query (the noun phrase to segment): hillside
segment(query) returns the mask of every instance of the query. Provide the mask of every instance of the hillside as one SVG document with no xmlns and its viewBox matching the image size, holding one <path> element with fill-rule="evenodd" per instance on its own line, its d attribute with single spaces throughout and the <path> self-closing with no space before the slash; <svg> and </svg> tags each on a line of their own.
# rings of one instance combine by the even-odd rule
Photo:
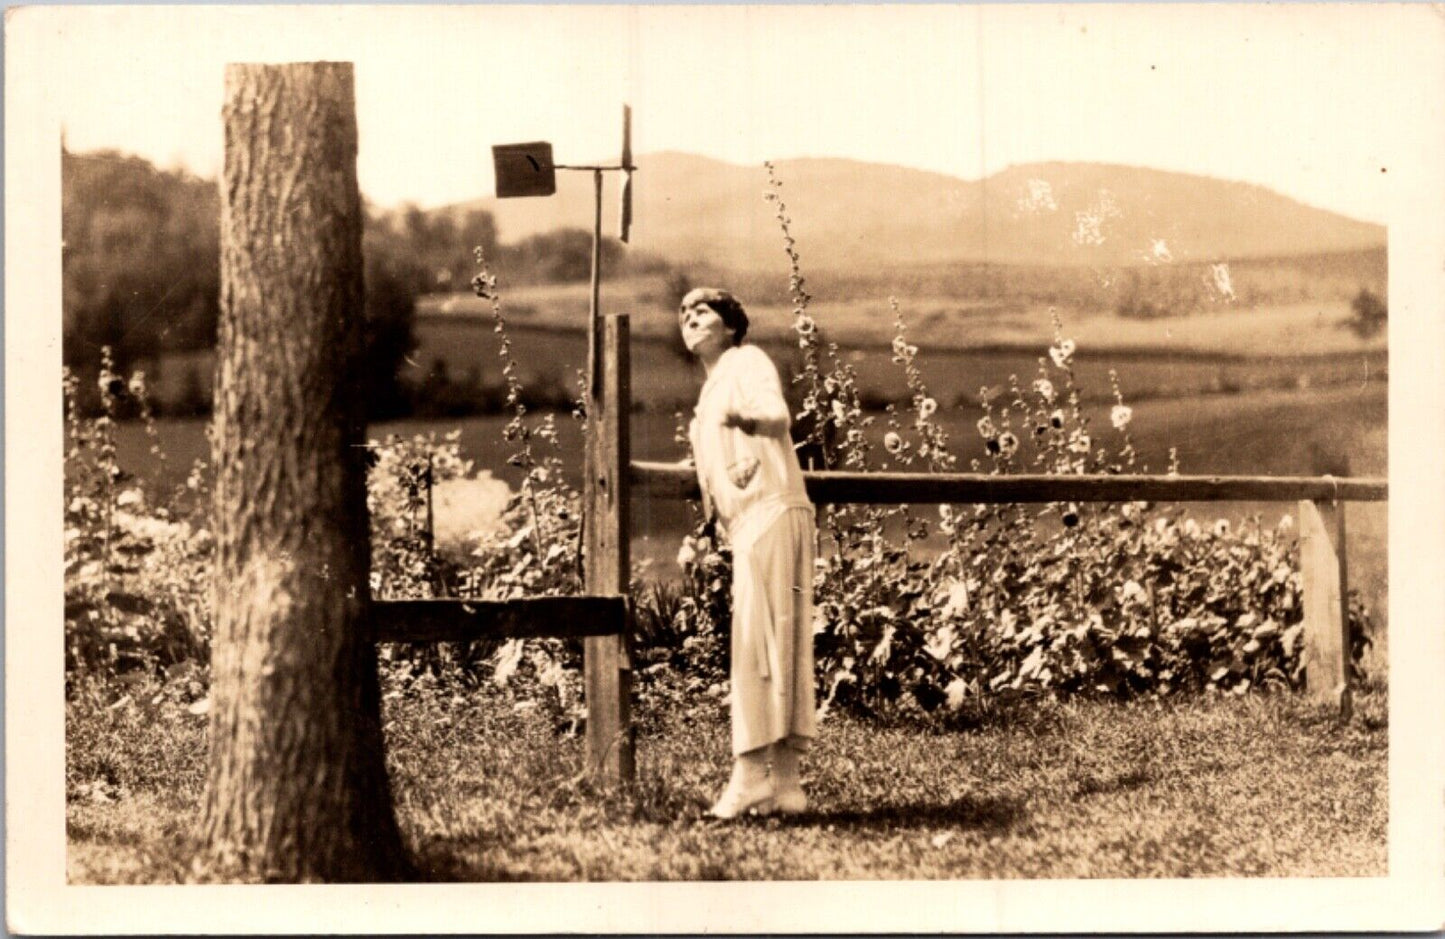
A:
<svg viewBox="0 0 1445 939">
<path fill-rule="evenodd" d="M 777 169 L 804 261 L 813 269 L 845 270 L 867 265 L 988 264 L 1105 267 L 1316 255 L 1384 248 L 1385 229 L 1301 204 L 1257 185 L 1128 166 L 1058 162 L 1016 166 L 981 180 L 970 181 L 927 171 L 838 159 L 780 160 Z M 762 196 L 766 186 L 765 170 L 669 151 L 638 157 L 633 244 L 679 265 L 704 262 L 738 271 L 777 266 L 782 253 L 776 222 Z M 591 216 L 591 184 L 586 174 L 559 172 L 557 196 L 544 199 L 483 200 L 465 205 L 495 212 L 501 240 L 510 242 L 561 226 L 585 227 Z M 616 180 L 610 180 L 603 216 L 609 229 L 616 224 Z"/>
</svg>

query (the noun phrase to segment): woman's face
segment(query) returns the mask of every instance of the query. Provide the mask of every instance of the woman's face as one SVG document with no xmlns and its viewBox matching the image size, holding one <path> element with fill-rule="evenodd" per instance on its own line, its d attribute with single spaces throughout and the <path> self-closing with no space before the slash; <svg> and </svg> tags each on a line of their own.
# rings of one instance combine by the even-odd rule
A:
<svg viewBox="0 0 1445 939">
<path fill-rule="evenodd" d="M 705 360 L 718 356 L 731 345 L 732 333 L 718 313 L 705 303 L 697 303 L 681 310 L 679 314 L 679 324 L 684 344 L 693 355 Z"/>
</svg>

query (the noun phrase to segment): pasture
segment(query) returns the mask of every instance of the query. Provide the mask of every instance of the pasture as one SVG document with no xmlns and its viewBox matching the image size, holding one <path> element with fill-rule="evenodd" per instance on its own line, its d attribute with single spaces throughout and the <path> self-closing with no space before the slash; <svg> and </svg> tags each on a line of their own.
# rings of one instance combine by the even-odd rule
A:
<svg viewBox="0 0 1445 939">
<path fill-rule="evenodd" d="M 1388 359 L 1382 339 L 1363 342 L 1341 326 L 1349 314 L 1348 304 L 1324 304 L 1252 310 L 1231 309 L 1162 321 L 1130 319 L 1107 313 L 1069 314 L 1063 327 L 1082 347 L 1076 366 L 1079 386 L 1087 397 L 1105 401 L 1110 395 L 1109 370 L 1116 370 L 1124 396 L 1134 402 L 1152 398 L 1370 383 L 1387 377 Z M 1002 389 L 1012 374 L 1027 382 L 1038 371 L 1039 359 L 1054 337 L 1047 310 L 993 310 L 942 302 L 904 306 L 908 340 L 927 351 L 918 360 L 924 378 L 940 404 L 977 404 L 981 388 Z M 570 389 L 586 356 L 586 297 L 569 286 L 524 289 L 507 307 L 514 358 L 525 386 Z M 500 372 L 497 338 L 474 299 L 423 300 L 417 327 L 418 345 L 405 372 L 417 382 L 440 366 L 451 380 L 478 387 L 497 384 Z M 657 297 L 644 293 L 633 313 L 633 374 L 638 403 L 651 410 L 690 406 L 700 379 L 677 343 L 674 312 Z M 887 351 L 894 321 L 885 301 L 857 301 L 851 305 L 828 306 L 815 313 L 826 338 L 839 344 L 842 358 L 857 371 L 863 398 L 876 404 L 897 399 L 905 386 Z M 784 372 L 799 366 L 787 308 L 766 306 L 751 312 L 750 339 L 765 347 Z M 622 289 L 641 290 L 633 280 Z"/>
<path fill-rule="evenodd" d="M 1387 378 L 1388 360 L 1380 352 L 1362 351 L 1316 356 L 1275 355 L 1258 357 L 1207 355 L 1164 349 L 1089 350 L 1076 364 L 1077 381 L 1086 397 L 1095 401 L 1111 399 L 1109 371 L 1116 370 L 1123 394 L 1130 401 L 1209 394 L 1366 384 Z M 996 394 L 1014 374 L 1027 383 L 1036 374 L 1047 339 L 1036 345 L 928 349 L 918 362 L 924 378 L 939 403 L 953 405 L 977 404 L 982 387 Z M 423 321 L 418 328 L 422 341 L 404 372 L 417 383 L 438 369 L 465 387 L 479 389 L 498 384 L 501 369 L 494 332 L 474 320 L 436 318 Z M 546 389 L 563 400 L 575 389 L 577 368 L 586 361 L 586 334 L 544 326 L 508 325 L 519 376 L 528 389 Z M 678 353 L 671 337 L 634 338 L 632 352 L 637 406 L 648 411 L 691 407 L 702 378 L 694 365 Z M 898 399 L 906 390 L 899 369 L 890 361 L 886 339 L 879 345 L 844 345 L 840 357 L 856 371 L 863 400 L 876 406 Z M 757 339 L 785 372 L 798 369 L 796 346 L 789 338 L 763 335 Z M 921 344 L 910 332 L 909 341 Z"/>
<path fill-rule="evenodd" d="M 1363 341 L 1343 326 L 1351 313 L 1346 302 L 1323 302 L 1246 309 L 1232 306 L 1166 320 L 1129 318 L 1105 311 L 1067 311 L 1063 329 L 1081 345 L 1076 374 L 1085 397 L 1102 402 L 1110 397 L 1109 371 L 1116 370 L 1124 396 L 1132 402 L 1155 398 L 1368 384 L 1388 377 L 1388 356 L 1383 335 Z M 910 341 L 924 349 L 918 366 L 941 405 L 977 404 L 981 388 L 1000 389 L 1013 374 L 1028 382 L 1053 337 L 1047 309 L 1023 309 L 940 298 L 899 301 Z M 400 371 L 402 379 L 417 387 L 444 375 L 455 401 L 498 399 L 502 364 L 488 308 L 473 296 L 432 296 L 420 299 L 415 330 L 418 345 Z M 586 285 L 522 287 L 508 293 L 505 309 L 518 377 L 529 391 L 551 401 L 567 400 L 575 392 L 577 371 L 586 362 Z M 700 379 L 677 345 L 675 315 L 663 280 L 637 276 L 607 285 L 603 308 L 632 311 L 634 396 L 639 408 L 668 411 L 691 406 Z M 886 300 L 864 298 L 816 304 L 814 312 L 827 340 L 838 342 L 843 359 L 858 372 L 861 394 L 874 406 L 896 399 L 903 389 L 902 377 L 886 351 L 893 334 L 893 317 Z M 173 353 L 143 364 L 156 399 L 164 406 L 186 408 L 205 397 L 213 379 L 211 352 Z M 788 307 L 762 302 L 751 307 L 750 338 L 766 348 L 785 372 L 799 367 Z"/>
<path fill-rule="evenodd" d="M 1060 307 L 1066 331 L 1087 351 L 1225 357 L 1305 357 L 1385 351 L 1385 335 L 1362 341 L 1342 325 L 1351 313 L 1348 300 L 1318 300 L 1258 305 L 1222 302 L 1191 315 L 1162 318 L 1129 317 L 1104 309 Z M 1004 300 L 964 299 L 962 293 L 934 293 L 926 288 L 898 291 L 898 306 L 913 340 L 931 354 L 968 349 L 1043 350 L 1053 338 L 1049 308 Z M 864 281 L 840 286 L 836 279 L 808 280 L 808 289 L 817 295 L 809 310 L 829 339 L 850 347 L 885 347 L 892 336 L 894 318 L 886 294 Z M 602 290 L 603 311 L 631 313 L 634 338 L 670 338 L 675 330 L 676 297 L 666 278 L 651 275 L 609 279 Z M 504 285 L 504 312 L 515 326 L 579 331 L 586 320 L 589 287 L 585 283 L 526 286 Z M 792 318 L 784 276 L 763 282 L 752 276 L 735 286 L 748 308 L 753 336 L 764 341 L 790 340 Z M 421 297 L 418 316 L 489 319 L 490 306 L 466 293 Z M 721 275 L 721 286 L 734 281 Z"/>
</svg>

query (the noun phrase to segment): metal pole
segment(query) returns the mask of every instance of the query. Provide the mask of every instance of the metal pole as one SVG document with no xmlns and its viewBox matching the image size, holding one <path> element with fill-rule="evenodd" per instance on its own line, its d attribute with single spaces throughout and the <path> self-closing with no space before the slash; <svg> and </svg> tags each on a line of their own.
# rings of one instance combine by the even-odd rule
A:
<svg viewBox="0 0 1445 939">
<path fill-rule="evenodd" d="M 602 169 L 593 169 L 595 199 L 591 267 L 589 329 L 589 389 L 592 399 L 597 399 L 600 373 L 598 358 L 600 344 L 598 332 L 600 323 L 599 310 L 602 222 Z M 594 419 L 594 415 L 588 414 L 589 423 Z"/>
<path fill-rule="evenodd" d="M 427 464 L 425 472 L 426 496 L 426 538 L 428 551 L 433 550 L 435 545 L 434 536 L 433 475 L 434 471 L 432 453 L 427 452 Z"/>
</svg>

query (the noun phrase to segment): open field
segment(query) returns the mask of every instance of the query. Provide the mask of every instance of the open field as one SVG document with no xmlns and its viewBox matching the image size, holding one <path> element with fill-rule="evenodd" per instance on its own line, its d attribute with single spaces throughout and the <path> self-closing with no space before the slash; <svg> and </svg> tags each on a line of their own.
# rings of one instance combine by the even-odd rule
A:
<svg viewBox="0 0 1445 939">
<path fill-rule="evenodd" d="M 1347 303 L 1332 301 L 1251 309 L 1232 307 L 1167 319 L 1133 319 L 1106 312 L 1067 311 L 1063 330 L 1079 344 L 1078 378 L 1086 396 L 1101 400 L 1109 395 L 1109 370 L 1114 369 L 1129 400 L 1251 390 L 1320 387 L 1376 381 L 1389 373 L 1385 336 L 1362 341 L 1342 325 L 1351 313 Z M 1013 373 L 1026 380 L 1034 374 L 1053 337 L 1049 311 L 941 298 L 901 301 L 910 341 L 925 350 L 918 363 L 936 398 L 944 404 L 976 402 L 981 387 L 999 388 Z M 586 285 L 521 287 L 509 293 L 506 308 L 519 378 L 529 390 L 547 390 L 549 399 L 566 398 L 586 360 Z M 501 364 L 487 306 L 471 296 L 423 297 L 415 326 L 418 345 L 403 368 L 403 377 L 417 386 L 441 370 L 466 399 L 501 385 Z M 672 300 L 662 279 L 637 277 L 609 284 L 604 308 L 633 310 L 633 377 L 638 400 L 651 409 L 670 409 L 691 404 L 699 380 L 694 366 L 679 353 Z M 818 303 L 813 313 L 828 339 L 839 343 L 844 357 L 858 372 L 862 394 L 874 403 L 896 398 L 903 390 L 902 378 L 886 350 L 893 334 L 893 318 L 885 301 L 873 299 Z M 166 406 L 188 405 L 209 392 L 214 355 L 204 351 L 172 354 L 144 364 L 156 398 Z M 796 367 L 797 353 L 787 307 L 756 303 L 751 310 L 750 337 L 768 350 L 783 371 Z"/>
<path fill-rule="evenodd" d="M 1110 369 L 1117 371 L 1123 394 L 1130 400 L 1265 389 L 1324 387 L 1384 379 L 1389 362 L 1384 352 L 1354 352 L 1314 356 L 1224 357 L 1163 349 L 1101 350 L 1084 345 L 1076 363 L 1077 380 L 1087 398 L 1101 400 L 1110 398 Z M 1049 342 L 976 348 L 938 348 L 925 344 L 918 364 L 934 396 L 943 404 L 977 403 L 981 387 L 1000 390 L 1014 374 L 1026 383 L 1036 374 Z M 474 387 L 500 383 L 501 368 L 495 334 L 476 320 L 428 318 L 417 327 L 423 342 L 411 358 L 410 377 L 418 382 L 440 364 L 450 379 Z M 652 410 L 691 407 L 702 378 L 696 366 L 677 352 L 671 338 L 635 338 L 631 346 L 634 396 L 640 407 Z M 509 332 L 519 377 L 528 388 L 575 389 L 576 370 L 586 361 L 586 336 L 579 332 L 513 324 Z M 901 371 L 892 361 L 884 340 L 881 347 L 844 346 L 840 354 L 857 371 L 861 395 L 873 403 L 895 400 L 906 393 Z M 777 362 L 785 378 L 800 365 L 793 342 L 763 337 L 757 340 Z"/>
<path fill-rule="evenodd" d="M 945 733 L 837 717 L 826 720 L 804 774 L 814 805 L 802 817 L 722 824 L 702 815 L 726 774 L 728 725 L 720 703 L 644 703 L 640 710 L 639 785 L 630 795 L 600 795 L 578 781 L 581 740 L 557 733 L 543 711 L 486 683 L 476 690 L 414 690 L 385 704 L 388 756 L 398 814 L 421 879 L 479 881 L 1307 876 L 1382 876 L 1386 873 L 1387 777 L 1386 693 L 1375 683 L 1358 698 L 1358 714 L 1345 726 L 1292 695 L 1210 696 L 1129 704 L 1044 702 L 982 727 Z M 189 877 L 195 824 L 204 778 L 205 722 L 176 707 L 157 711 L 134 703 L 108 708 L 83 702 L 69 703 L 67 743 L 68 872 L 71 883 L 171 883 Z"/>
<path fill-rule="evenodd" d="M 1279 475 L 1333 473 L 1360 475 L 1386 474 L 1387 385 L 1373 380 L 1363 386 L 1213 395 L 1180 399 L 1148 400 L 1136 404 L 1130 429 L 1142 461 L 1154 471 L 1165 471 L 1170 447 L 1177 447 L 1183 473 Z M 121 464 L 147 482 L 169 487 L 183 481 L 193 459 L 208 457 L 204 420 L 161 420 L 157 424 L 167 465 L 156 466 L 140 423 L 120 424 L 118 445 Z M 461 429 L 463 454 L 505 479 L 509 474 L 501 431 L 507 419 L 498 415 L 456 419 L 408 420 L 372 425 L 368 433 L 373 438 Z M 674 439 L 678 414 L 648 410 L 632 415 L 633 458 L 648 460 L 680 459 L 684 452 Z M 976 407 L 945 407 L 937 415 L 950 435 L 951 450 L 963 461 L 985 454 L 973 425 L 981 413 Z M 579 427 L 565 415 L 558 420 L 563 453 L 578 453 Z M 1104 405 L 1084 409 L 1106 442 L 1114 438 Z M 881 437 L 884 414 L 875 414 L 875 433 Z"/>
<path fill-rule="evenodd" d="M 1106 310 L 1062 309 L 1065 331 L 1085 349 L 1114 352 L 1165 353 L 1256 358 L 1332 355 L 1385 350 L 1385 335 L 1362 341 L 1340 324 L 1351 315 L 1348 301 L 1323 300 L 1252 307 L 1222 302 L 1209 310 L 1168 318 L 1131 318 Z M 913 341 L 929 351 L 1014 348 L 1039 355 L 1054 337 L 1048 306 L 1025 307 L 1013 302 L 965 299 L 926 294 L 898 296 L 898 304 Z M 850 347 L 886 347 L 893 333 L 893 315 L 885 296 L 826 296 L 827 284 L 807 286 L 819 295 L 808 309 L 828 338 Z M 630 312 L 634 336 L 670 338 L 675 329 L 675 300 L 665 278 L 639 276 L 605 281 L 602 291 L 603 312 Z M 504 288 L 504 313 L 518 325 L 579 330 L 586 321 L 589 285 L 580 283 Z M 766 340 L 786 339 L 792 323 L 791 306 L 773 297 L 752 300 L 743 292 L 755 335 Z M 418 307 L 419 315 L 490 319 L 490 305 L 466 293 L 422 297 Z M 787 287 L 786 270 L 775 286 Z"/>
<path fill-rule="evenodd" d="M 1309 356 L 1227 357 L 1163 350 L 1098 350 L 1086 345 L 1075 366 L 1080 387 L 1088 401 L 1108 400 L 1110 393 L 1109 370 L 1116 370 L 1124 396 L 1133 403 L 1149 399 L 1264 390 L 1319 388 L 1382 381 L 1388 377 L 1388 354 L 1377 350 Z M 434 317 L 418 323 L 419 345 L 403 368 L 403 376 L 417 385 L 438 369 L 463 390 L 461 396 L 477 402 L 502 382 L 497 338 L 491 329 L 475 321 Z M 994 392 L 1004 387 L 1011 374 L 1026 382 L 1036 375 L 1048 342 L 986 348 L 936 349 L 928 345 L 917 363 L 933 394 L 942 405 L 977 403 L 982 386 Z M 586 336 L 578 331 L 515 324 L 509 329 L 518 377 L 531 392 L 545 391 L 549 400 L 563 400 L 575 394 L 577 373 L 586 361 Z M 635 405 L 643 409 L 668 411 L 691 406 L 702 378 L 697 366 L 674 351 L 672 339 L 635 337 L 631 347 Z M 165 405 L 194 400 L 210 386 L 214 358 L 210 352 L 177 354 L 144 366 L 156 397 Z M 885 348 L 848 347 L 841 348 L 843 357 L 858 373 L 860 393 L 872 404 L 898 399 L 904 392 L 903 378 Z M 763 338 L 759 341 L 784 371 L 797 368 L 796 348 L 789 340 Z"/>
</svg>

